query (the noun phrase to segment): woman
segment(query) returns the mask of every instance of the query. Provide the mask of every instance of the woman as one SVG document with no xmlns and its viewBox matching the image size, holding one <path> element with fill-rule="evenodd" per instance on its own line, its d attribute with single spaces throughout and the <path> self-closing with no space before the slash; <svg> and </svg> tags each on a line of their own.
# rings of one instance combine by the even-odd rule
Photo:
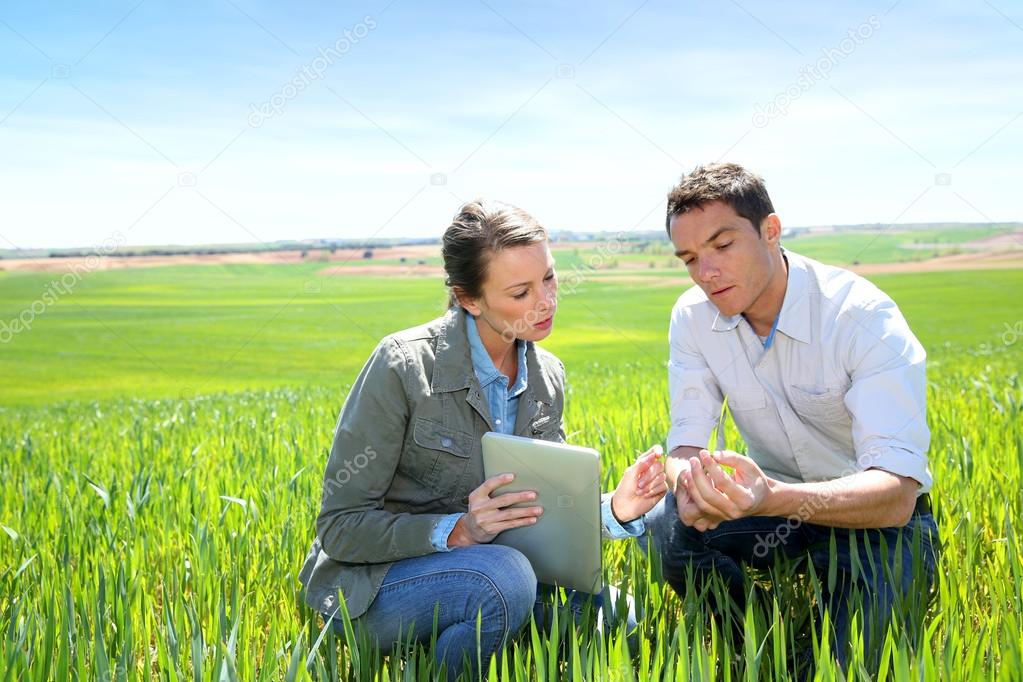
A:
<svg viewBox="0 0 1023 682">
<path fill-rule="evenodd" d="M 528 561 L 515 549 L 490 543 L 502 531 L 535 523 L 544 510 L 539 506 L 511 507 L 535 499 L 534 492 L 501 493 L 511 474 L 483 480 L 481 436 L 490 431 L 563 442 L 564 365 L 554 356 L 534 344 L 550 335 L 557 306 L 557 280 L 546 231 L 525 211 L 502 203 L 477 200 L 464 205 L 444 235 L 442 252 L 450 295 L 449 312 L 432 323 L 390 335 L 380 343 L 355 382 L 340 414 L 326 471 L 317 534 L 300 576 L 308 604 L 329 618 L 338 612 L 338 589 L 343 594 L 350 617 L 385 649 L 411 635 L 414 640 L 429 640 L 437 617 L 436 657 L 453 680 L 462 669 L 464 656 L 481 665 L 525 623 L 537 602 L 537 581 Z M 604 497 L 602 512 L 605 537 L 625 537 L 643 532 L 642 516 L 664 495 L 663 464 L 653 448 L 627 469 L 614 493 Z M 480 661 L 477 657 L 476 614 L 481 615 Z"/>
</svg>

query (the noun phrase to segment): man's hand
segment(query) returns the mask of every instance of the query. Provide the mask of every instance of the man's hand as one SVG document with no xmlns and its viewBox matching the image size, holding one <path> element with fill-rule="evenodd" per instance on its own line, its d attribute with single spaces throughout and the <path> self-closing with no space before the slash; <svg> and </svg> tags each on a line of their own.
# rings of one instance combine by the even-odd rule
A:
<svg viewBox="0 0 1023 682">
<path fill-rule="evenodd" d="M 697 506 L 692 501 L 686 488 L 682 482 L 691 469 L 690 456 L 699 454 L 699 448 L 688 446 L 677 446 L 670 454 L 665 466 L 665 474 L 667 482 L 675 497 L 677 514 L 681 521 L 689 526 L 695 526 L 702 514 Z"/>
<path fill-rule="evenodd" d="M 664 478 L 663 450 L 660 445 L 655 445 L 639 456 L 635 463 L 626 469 L 611 498 L 612 514 L 622 523 L 626 523 L 642 516 L 655 506 L 668 490 Z"/>
<path fill-rule="evenodd" d="M 537 495 L 535 491 L 527 491 L 491 496 L 496 489 L 510 484 L 514 479 L 514 474 L 508 473 L 489 478 L 469 495 L 468 512 L 459 519 L 448 538 L 448 547 L 455 547 L 489 543 L 500 533 L 505 530 L 534 524 L 544 510 L 541 506 L 523 507 L 511 507 L 511 505 L 535 500 Z"/>
<path fill-rule="evenodd" d="M 772 490 L 772 481 L 752 459 L 731 451 L 716 451 L 712 454 L 706 450 L 701 450 L 698 457 L 689 457 L 689 468 L 680 473 L 676 490 L 677 508 L 680 520 L 687 525 L 695 528 L 701 532 L 715 528 L 723 521 L 761 515 Z M 730 476 L 721 465 L 730 466 L 734 470 Z"/>
</svg>

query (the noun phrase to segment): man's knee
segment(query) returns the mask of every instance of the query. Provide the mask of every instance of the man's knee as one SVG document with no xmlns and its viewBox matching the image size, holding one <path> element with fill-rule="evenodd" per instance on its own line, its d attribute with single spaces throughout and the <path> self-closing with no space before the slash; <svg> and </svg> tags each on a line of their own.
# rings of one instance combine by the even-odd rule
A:
<svg viewBox="0 0 1023 682">
<path fill-rule="evenodd" d="M 682 525 L 676 512 L 675 498 L 670 490 L 666 495 L 645 517 L 645 523 L 652 538 L 656 549 L 662 559 L 673 554 L 672 549 L 681 549 L 675 546 L 685 541 L 678 527 Z"/>
<path fill-rule="evenodd" d="M 666 565 L 677 566 L 688 565 L 697 555 L 709 552 L 700 532 L 682 523 L 677 514 L 675 498 L 669 491 L 653 510 L 646 515 L 646 524 L 662 562 Z"/>
<path fill-rule="evenodd" d="M 666 496 L 659 501 L 657 505 L 646 514 L 644 518 L 644 522 L 648 531 L 648 535 L 652 538 L 656 550 L 663 555 L 663 548 L 671 529 L 665 525 L 672 519 L 667 517 L 668 510 L 666 506 L 670 496 L 673 501 L 670 490 Z"/>
<path fill-rule="evenodd" d="M 647 514 L 646 523 L 660 562 L 663 577 L 678 595 L 682 595 L 686 592 L 689 575 L 712 562 L 710 558 L 711 553 L 704 543 L 700 532 L 682 523 L 677 514 L 674 496 L 669 492 L 651 512 Z"/>
</svg>

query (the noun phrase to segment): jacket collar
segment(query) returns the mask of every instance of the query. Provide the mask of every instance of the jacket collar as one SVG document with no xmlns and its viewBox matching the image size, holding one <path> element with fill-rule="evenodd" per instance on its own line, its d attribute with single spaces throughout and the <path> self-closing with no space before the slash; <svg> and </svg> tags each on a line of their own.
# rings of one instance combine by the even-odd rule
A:
<svg viewBox="0 0 1023 682">
<path fill-rule="evenodd" d="M 435 360 L 431 383 L 431 389 L 434 393 L 455 391 L 479 385 L 473 369 L 467 332 L 466 312 L 459 306 L 452 306 L 442 318 L 437 343 Z M 544 372 L 533 341 L 526 341 L 525 346 L 527 373 L 527 386 L 525 395 L 531 395 L 533 400 L 551 405 L 554 401 L 555 388 Z"/>
<path fill-rule="evenodd" d="M 474 378 L 466 327 L 465 314 L 459 306 L 452 306 L 441 319 L 440 329 L 437 341 L 431 388 L 434 393 L 449 392 L 468 388 Z"/>
</svg>

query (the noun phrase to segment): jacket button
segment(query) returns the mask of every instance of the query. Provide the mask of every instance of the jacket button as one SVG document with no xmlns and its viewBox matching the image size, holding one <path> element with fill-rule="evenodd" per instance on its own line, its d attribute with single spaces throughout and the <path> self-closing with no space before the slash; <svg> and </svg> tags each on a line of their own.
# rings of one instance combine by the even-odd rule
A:
<svg viewBox="0 0 1023 682">
<path fill-rule="evenodd" d="M 445 437 L 441 439 L 441 443 L 443 447 L 451 447 L 453 443 L 452 439 Z"/>
</svg>

